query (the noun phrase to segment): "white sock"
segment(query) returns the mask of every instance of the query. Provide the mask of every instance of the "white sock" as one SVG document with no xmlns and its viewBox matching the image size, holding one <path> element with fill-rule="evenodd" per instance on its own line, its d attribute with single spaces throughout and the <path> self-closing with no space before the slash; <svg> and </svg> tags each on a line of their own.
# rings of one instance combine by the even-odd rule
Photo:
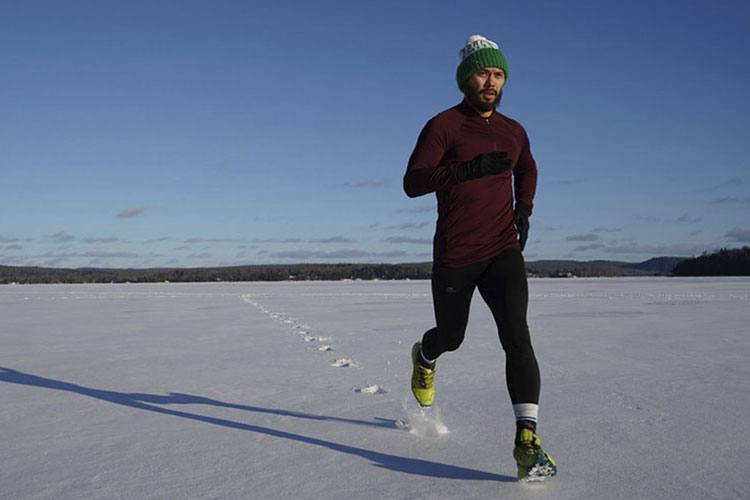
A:
<svg viewBox="0 0 750 500">
<path fill-rule="evenodd" d="M 432 366 L 435 364 L 435 360 L 430 360 L 426 358 L 426 357 L 422 351 L 421 346 L 419 351 L 421 359 L 424 363 L 424 364 Z"/>
<path fill-rule="evenodd" d="M 538 418 L 538 411 L 539 407 L 538 404 L 528 403 L 522 403 L 518 404 L 513 404 L 513 410 L 515 415 L 516 421 L 523 420 L 527 420 L 532 422 L 536 425 Z"/>
</svg>

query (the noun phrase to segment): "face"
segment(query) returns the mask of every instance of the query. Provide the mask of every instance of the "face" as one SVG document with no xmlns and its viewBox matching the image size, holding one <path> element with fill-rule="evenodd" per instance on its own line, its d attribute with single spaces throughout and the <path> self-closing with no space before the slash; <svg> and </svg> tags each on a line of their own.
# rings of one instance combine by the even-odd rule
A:
<svg viewBox="0 0 750 500">
<path fill-rule="evenodd" d="M 505 72 L 500 68 L 490 67 L 478 71 L 468 78 L 464 86 L 464 92 L 467 99 L 474 108 L 481 112 L 489 112 L 496 108 L 502 95 L 502 89 L 505 83 Z"/>
</svg>

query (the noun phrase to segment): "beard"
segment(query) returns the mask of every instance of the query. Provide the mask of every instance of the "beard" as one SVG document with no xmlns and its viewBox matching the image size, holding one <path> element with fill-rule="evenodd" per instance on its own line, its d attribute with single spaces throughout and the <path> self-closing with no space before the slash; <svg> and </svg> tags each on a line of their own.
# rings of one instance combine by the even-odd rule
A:
<svg viewBox="0 0 750 500">
<path fill-rule="evenodd" d="M 473 107 L 480 112 L 484 112 L 491 111 L 497 108 L 502 98 L 502 89 L 500 90 L 492 101 L 488 101 L 481 97 L 482 89 L 473 90 L 471 89 L 466 89 L 465 96 L 466 98 Z"/>
</svg>

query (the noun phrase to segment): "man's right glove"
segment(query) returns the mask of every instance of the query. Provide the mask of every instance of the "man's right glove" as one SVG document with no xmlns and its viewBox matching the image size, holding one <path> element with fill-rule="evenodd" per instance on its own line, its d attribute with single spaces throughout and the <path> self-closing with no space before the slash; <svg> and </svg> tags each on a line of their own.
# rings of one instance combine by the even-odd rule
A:
<svg viewBox="0 0 750 500">
<path fill-rule="evenodd" d="M 531 214 L 531 208 L 522 202 L 518 202 L 514 211 L 514 219 L 519 239 L 519 243 L 522 251 L 525 249 L 530 225 L 529 222 L 529 218 Z"/>
<path fill-rule="evenodd" d="M 490 153 L 483 153 L 476 156 L 471 160 L 459 165 L 456 170 L 456 177 L 459 182 L 476 179 L 490 175 L 497 175 L 510 169 L 512 165 L 512 160 L 507 157 L 507 152 L 492 152 Z"/>
</svg>

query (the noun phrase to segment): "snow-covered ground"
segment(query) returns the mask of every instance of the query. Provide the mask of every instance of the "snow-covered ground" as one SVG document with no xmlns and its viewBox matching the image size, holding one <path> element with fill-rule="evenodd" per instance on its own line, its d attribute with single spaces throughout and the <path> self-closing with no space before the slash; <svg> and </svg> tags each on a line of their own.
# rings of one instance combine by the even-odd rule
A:
<svg viewBox="0 0 750 500">
<path fill-rule="evenodd" d="M 445 425 L 446 434 L 421 421 L 409 393 L 409 348 L 433 322 L 428 281 L 364 282 L 0 286 L 0 497 L 5 499 L 162 498 L 352 499 L 411 498 L 553 498 L 557 499 L 750 498 L 750 362 L 750 279 L 625 279 L 531 280 L 529 322 L 542 373 L 541 432 L 543 446 L 558 460 L 560 475 L 544 484 L 518 485 L 511 453 L 515 425 L 504 382 L 504 361 L 490 314 L 477 293 L 465 342 L 460 350 L 442 357 L 437 375 L 436 423 Z M 411 433 L 403 428 L 404 421 L 416 427 Z"/>
</svg>

